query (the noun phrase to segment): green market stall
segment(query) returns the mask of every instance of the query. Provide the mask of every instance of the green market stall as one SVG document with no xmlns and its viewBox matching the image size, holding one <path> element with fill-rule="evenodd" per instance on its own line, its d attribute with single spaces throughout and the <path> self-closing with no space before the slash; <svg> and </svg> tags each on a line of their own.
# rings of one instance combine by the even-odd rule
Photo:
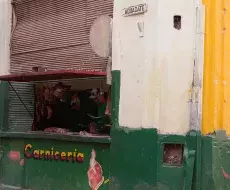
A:
<svg viewBox="0 0 230 190">
<path fill-rule="evenodd" d="M 1 164 L 1 189 L 33 189 L 46 190 L 50 189 L 57 190 L 66 189 L 70 190 L 79 189 L 108 189 L 109 185 L 110 159 L 110 138 L 109 133 L 103 133 L 98 132 L 92 133 L 90 131 L 84 132 L 84 128 L 77 131 L 68 131 L 64 133 L 57 131 L 50 131 L 34 130 L 34 124 L 30 130 L 22 132 L 18 131 L 11 131 L 6 128 L 0 134 L 2 147 Z M 102 79 L 105 78 L 106 73 L 102 72 L 79 71 L 68 71 L 47 72 L 41 72 L 13 75 L 0 76 L 0 80 L 5 81 L 6 89 L 13 88 L 13 82 L 30 82 L 35 86 L 42 83 L 53 80 L 58 80 L 82 78 L 89 78 L 93 80 L 99 77 Z M 29 110 L 21 98 L 21 104 L 25 106 L 24 109 L 27 109 L 29 115 Z M 20 99 L 20 95 L 14 88 L 16 97 Z M 97 109 L 106 109 L 104 105 Z M 102 123 L 95 128 L 99 130 Z M 104 113 L 104 111 L 100 110 L 98 113 Z M 105 116 L 99 116 L 98 118 L 103 118 Z M 36 117 L 36 110 L 33 115 Z M 98 123 L 103 122 L 99 119 Z M 20 117 L 16 119 L 20 120 Z M 96 118 L 90 118 L 93 120 Z"/>
</svg>

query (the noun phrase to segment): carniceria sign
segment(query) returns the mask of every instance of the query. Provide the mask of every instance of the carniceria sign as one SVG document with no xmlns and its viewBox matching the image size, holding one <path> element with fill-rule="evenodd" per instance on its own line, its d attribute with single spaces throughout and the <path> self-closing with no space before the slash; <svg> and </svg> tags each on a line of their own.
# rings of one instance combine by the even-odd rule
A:
<svg viewBox="0 0 230 190">
<path fill-rule="evenodd" d="M 74 163 L 83 163 L 84 159 L 84 153 L 79 152 L 77 149 L 74 149 L 74 151 L 67 151 L 69 152 L 63 151 L 58 150 L 53 147 L 49 149 L 42 149 L 32 148 L 34 147 L 30 144 L 27 144 L 24 149 L 24 154 L 27 159 L 33 158 L 34 159 L 42 160 L 47 160 L 51 161 L 53 160 L 60 161 L 64 161 L 68 162 L 71 161 Z"/>
<path fill-rule="evenodd" d="M 142 14 L 146 12 L 147 12 L 147 4 L 138 4 L 140 5 L 131 6 L 127 8 L 123 9 L 122 15 L 126 17 L 129 16 L 140 14 Z"/>
</svg>

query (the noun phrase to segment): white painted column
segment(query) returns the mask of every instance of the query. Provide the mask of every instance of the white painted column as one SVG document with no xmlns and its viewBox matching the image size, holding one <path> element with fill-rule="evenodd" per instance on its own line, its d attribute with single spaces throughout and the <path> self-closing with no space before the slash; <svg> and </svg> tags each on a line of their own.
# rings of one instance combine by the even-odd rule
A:
<svg viewBox="0 0 230 190">
<path fill-rule="evenodd" d="M 160 133 L 179 134 L 186 134 L 189 130 L 189 124 L 190 110 L 188 101 L 190 97 L 189 91 L 192 85 L 193 80 L 194 62 L 196 55 L 195 51 L 196 37 L 196 0 L 187 0 L 189 1 L 179 0 L 172 1 L 164 0 L 148 0 L 144 1 L 138 0 L 129 0 L 123 1 L 119 0 L 115 0 L 113 31 L 113 67 L 121 69 L 121 84 L 119 117 L 120 125 L 131 128 L 157 128 Z M 130 6 L 136 5 L 146 3 L 148 7 L 148 11 L 144 14 L 126 17 L 122 17 L 122 10 Z M 180 30 L 174 29 L 174 16 L 181 16 L 182 21 Z M 143 37 L 140 36 L 137 25 L 138 22 L 144 22 L 144 28 Z"/>
<path fill-rule="evenodd" d="M 181 0 L 170 1 L 166 0 L 158 0 L 157 23 L 157 37 L 156 35 L 157 45 L 154 63 L 147 63 L 154 66 L 154 73 L 157 73 L 157 80 L 155 88 L 158 93 L 153 99 L 155 99 L 154 101 L 149 98 L 147 102 L 155 107 L 154 112 L 153 120 L 160 133 L 169 134 L 186 134 L 189 130 L 189 119 L 190 115 L 188 102 L 190 96 L 189 92 L 192 85 L 195 55 L 196 8 L 196 4 L 194 0 L 185 1 Z M 181 29 L 174 28 L 174 16 L 181 16 Z M 153 80 L 154 74 L 149 75 Z M 148 109 L 144 111 L 148 114 Z M 147 118 L 152 118 L 149 114 Z M 147 84 L 145 88 L 148 88 Z"/>
<path fill-rule="evenodd" d="M 133 128 L 139 128 L 142 124 L 142 117 L 143 93 L 143 89 L 144 61 L 144 48 L 145 38 L 141 38 L 138 30 L 137 21 L 144 19 L 144 15 L 141 15 L 125 17 L 122 14 L 124 8 L 134 5 L 140 4 L 140 0 L 127 0 L 123 1 L 119 0 L 114 0 L 114 9 L 113 32 L 113 63 L 113 71 L 115 67 L 121 71 L 120 103 L 119 110 L 119 121 L 121 126 Z"/>
<path fill-rule="evenodd" d="M 10 70 L 10 43 L 11 35 L 12 17 L 12 8 L 11 1 L 9 0 L 0 0 L 0 75 L 9 74 Z"/>
</svg>

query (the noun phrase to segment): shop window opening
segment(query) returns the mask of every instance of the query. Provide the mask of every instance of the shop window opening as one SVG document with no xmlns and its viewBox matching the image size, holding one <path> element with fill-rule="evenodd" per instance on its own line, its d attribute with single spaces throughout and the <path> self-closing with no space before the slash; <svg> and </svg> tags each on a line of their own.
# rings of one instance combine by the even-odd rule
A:
<svg viewBox="0 0 230 190">
<path fill-rule="evenodd" d="M 183 157 L 184 145 L 182 144 L 164 144 L 163 149 L 163 164 L 176 166 L 181 166 L 183 162 Z"/>
<path fill-rule="evenodd" d="M 180 30 L 181 28 L 181 23 L 182 25 L 181 20 L 181 16 L 179 15 L 175 15 L 173 18 L 173 25 L 175 29 Z"/>
<path fill-rule="evenodd" d="M 13 86 L 13 81 L 25 81 L 29 80 L 31 76 L 25 76 L 24 74 L 23 78 L 18 76 L 10 76 L 6 79 L 20 101 L 31 117 L 33 118 L 32 131 L 43 131 L 46 133 L 77 134 L 84 135 L 110 135 L 111 122 L 110 115 L 111 117 L 110 89 L 110 85 L 107 85 L 106 81 L 106 77 L 100 76 L 96 78 L 80 78 L 50 81 L 29 81 L 33 84 L 35 93 L 35 110 L 34 114 L 31 113 L 17 91 Z M 49 75 L 45 75 L 46 79 Z"/>
</svg>

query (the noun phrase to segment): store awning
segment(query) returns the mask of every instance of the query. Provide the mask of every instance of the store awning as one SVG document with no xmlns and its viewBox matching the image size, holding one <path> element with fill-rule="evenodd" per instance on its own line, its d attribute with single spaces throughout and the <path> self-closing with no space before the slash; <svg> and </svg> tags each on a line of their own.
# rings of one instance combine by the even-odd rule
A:
<svg viewBox="0 0 230 190">
<path fill-rule="evenodd" d="M 74 70 L 60 70 L 56 71 L 51 71 L 39 72 L 35 72 L 19 74 L 1 75 L 0 78 L 1 81 L 6 81 L 25 82 L 40 81 L 57 80 L 64 79 L 83 78 L 102 77 L 106 76 L 106 72 L 98 71 L 92 71 Z"/>
</svg>

